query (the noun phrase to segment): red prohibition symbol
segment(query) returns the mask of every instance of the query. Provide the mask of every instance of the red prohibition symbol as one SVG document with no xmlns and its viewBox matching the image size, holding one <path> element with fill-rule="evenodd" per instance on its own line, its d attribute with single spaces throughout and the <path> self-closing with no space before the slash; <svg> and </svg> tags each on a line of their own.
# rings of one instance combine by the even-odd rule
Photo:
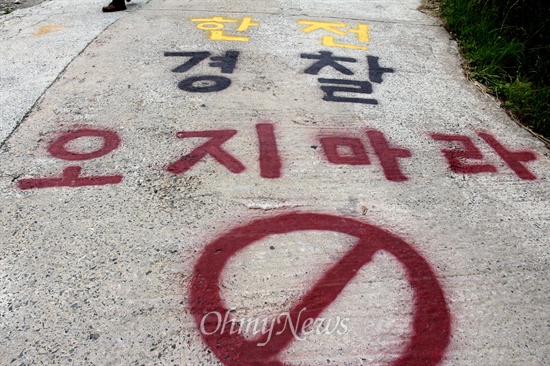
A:
<svg viewBox="0 0 550 366">
<path fill-rule="evenodd" d="M 317 318 L 339 295 L 361 268 L 371 261 L 375 253 L 381 250 L 390 253 L 404 266 L 408 280 L 414 292 L 413 332 L 405 350 L 391 366 L 428 366 L 440 364 L 450 340 L 451 330 L 451 318 L 441 286 L 427 261 L 409 244 L 392 234 L 378 227 L 366 223 L 343 217 L 311 213 L 292 213 L 254 221 L 244 226 L 235 228 L 207 245 L 195 266 L 190 291 L 190 308 L 197 325 L 206 328 L 201 334 L 203 340 L 225 366 L 284 366 L 277 356 L 295 339 L 285 323 L 274 326 L 277 336 L 266 343 L 267 335 L 249 341 L 241 333 L 215 332 L 220 326 L 221 318 L 209 317 L 206 323 L 202 320 L 208 313 L 216 312 L 225 318 L 229 311 L 222 300 L 219 286 L 222 273 L 228 261 L 241 250 L 270 235 L 312 230 L 330 231 L 350 235 L 358 239 L 355 245 L 317 281 L 311 290 L 289 310 L 290 319 L 301 330 L 305 319 Z"/>
</svg>

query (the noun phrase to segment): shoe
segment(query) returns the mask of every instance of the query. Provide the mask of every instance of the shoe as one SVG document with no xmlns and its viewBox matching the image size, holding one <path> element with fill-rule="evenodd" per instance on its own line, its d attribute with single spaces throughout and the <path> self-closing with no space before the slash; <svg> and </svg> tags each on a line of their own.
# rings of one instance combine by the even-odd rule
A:
<svg viewBox="0 0 550 366">
<path fill-rule="evenodd" d="M 109 5 L 102 8 L 102 11 L 105 12 L 111 12 L 122 11 L 127 9 L 125 4 L 124 1 L 125 0 L 119 1 L 121 0 L 113 0 Z"/>
</svg>

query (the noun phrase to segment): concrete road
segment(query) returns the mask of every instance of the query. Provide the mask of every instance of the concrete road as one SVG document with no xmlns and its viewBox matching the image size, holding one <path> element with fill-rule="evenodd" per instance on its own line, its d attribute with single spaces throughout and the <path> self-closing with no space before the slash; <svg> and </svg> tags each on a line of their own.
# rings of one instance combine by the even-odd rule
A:
<svg viewBox="0 0 550 366">
<path fill-rule="evenodd" d="M 549 259 L 549 149 L 510 120 L 494 100 L 482 94 L 463 77 L 455 44 L 437 22 L 418 11 L 419 1 L 242 0 L 237 2 L 156 0 L 134 2 L 129 12 L 100 14 L 100 2 L 52 0 L 37 7 L 17 11 L 0 21 L 2 60 L 2 143 L 0 151 L 0 364 L 11 365 L 504 365 L 550 365 Z M 65 5 L 66 11 L 46 19 L 41 11 L 57 12 Z"/>
</svg>

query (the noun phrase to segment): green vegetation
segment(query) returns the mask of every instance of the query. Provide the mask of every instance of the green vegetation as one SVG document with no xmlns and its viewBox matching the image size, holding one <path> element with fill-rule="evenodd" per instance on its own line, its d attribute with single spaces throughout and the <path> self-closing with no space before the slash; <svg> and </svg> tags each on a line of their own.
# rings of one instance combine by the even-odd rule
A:
<svg viewBox="0 0 550 366">
<path fill-rule="evenodd" d="M 520 120 L 534 131 L 550 138 L 550 0 L 442 0 L 440 8 L 448 29 L 460 44 L 464 55 L 467 60 L 471 78 L 484 84 L 493 93 L 502 100 L 506 108 L 515 114 Z"/>
</svg>

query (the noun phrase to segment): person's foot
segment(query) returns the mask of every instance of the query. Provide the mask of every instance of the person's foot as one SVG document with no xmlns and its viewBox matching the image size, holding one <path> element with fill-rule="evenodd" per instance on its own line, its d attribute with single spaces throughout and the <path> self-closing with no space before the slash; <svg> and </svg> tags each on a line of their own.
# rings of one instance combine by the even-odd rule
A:
<svg viewBox="0 0 550 366">
<path fill-rule="evenodd" d="M 102 8 L 102 11 L 105 12 L 111 12 L 122 11 L 127 9 L 125 4 L 124 0 L 120 1 L 121 0 L 113 0 L 109 5 Z"/>
</svg>

